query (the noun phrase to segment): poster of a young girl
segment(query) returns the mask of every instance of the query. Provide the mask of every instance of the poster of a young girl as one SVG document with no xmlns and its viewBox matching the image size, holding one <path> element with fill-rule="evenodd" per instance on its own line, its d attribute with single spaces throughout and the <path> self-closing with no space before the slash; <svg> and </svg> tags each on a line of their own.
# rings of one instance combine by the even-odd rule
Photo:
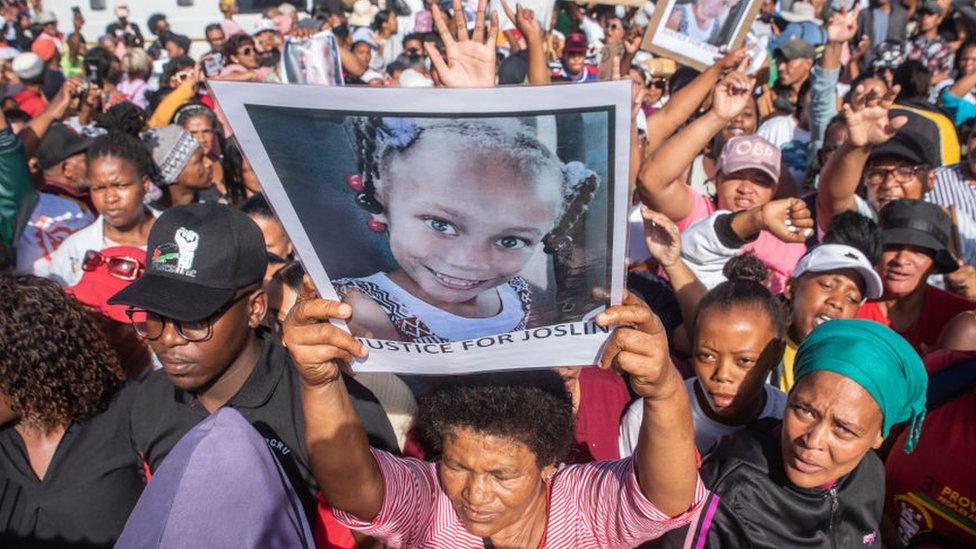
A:
<svg viewBox="0 0 976 549">
<path fill-rule="evenodd" d="M 445 368 L 474 369 L 533 367 L 533 344 L 564 353 L 564 364 L 589 364 L 607 334 L 595 332 L 591 319 L 621 294 L 623 274 L 623 234 L 615 229 L 626 208 L 626 165 L 620 162 L 627 141 L 620 139 L 617 105 L 574 109 L 567 88 L 561 88 L 558 101 L 548 89 L 548 101 L 501 101 L 502 112 L 492 103 L 509 95 L 543 95 L 539 89 L 496 89 L 477 102 L 460 98 L 469 90 L 450 90 L 453 101 L 442 101 L 434 111 L 415 105 L 372 103 L 374 110 L 331 107 L 349 90 L 330 89 L 331 109 L 313 108 L 309 97 L 295 96 L 293 105 L 281 105 L 283 93 L 276 94 L 274 104 L 247 104 L 243 109 L 255 134 L 245 125 L 240 139 L 272 205 L 295 244 L 296 251 L 323 297 L 332 294 L 353 307 L 348 327 L 371 350 L 365 366 L 391 371 L 443 373 Z M 355 90 L 358 108 L 365 98 L 395 97 L 380 90 Z M 518 362 L 499 361 L 505 350 L 518 350 Z M 629 114 L 628 89 L 621 97 L 624 125 Z M 233 114 L 233 103 L 223 99 L 221 106 Z M 570 107 L 553 111 L 552 104 Z M 482 365 L 471 364 L 477 354 Z M 403 102 L 405 89 L 395 99 Z"/>
</svg>

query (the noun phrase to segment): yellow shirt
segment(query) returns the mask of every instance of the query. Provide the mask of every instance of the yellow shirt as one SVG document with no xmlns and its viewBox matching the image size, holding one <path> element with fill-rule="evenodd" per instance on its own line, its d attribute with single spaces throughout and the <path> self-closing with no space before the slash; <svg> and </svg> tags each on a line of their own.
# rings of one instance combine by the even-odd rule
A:
<svg viewBox="0 0 976 549">
<path fill-rule="evenodd" d="M 788 394 L 794 383 L 794 375 L 793 368 L 798 347 L 790 338 L 787 338 L 782 361 L 780 367 L 777 372 L 778 376 L 775 385 L 784 392 Z"/>
</svg>

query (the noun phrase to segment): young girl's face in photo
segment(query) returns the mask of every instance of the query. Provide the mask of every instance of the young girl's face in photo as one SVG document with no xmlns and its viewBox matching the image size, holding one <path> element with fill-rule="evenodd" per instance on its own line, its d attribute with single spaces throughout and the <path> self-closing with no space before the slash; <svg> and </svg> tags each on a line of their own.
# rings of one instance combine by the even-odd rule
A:
<svg viewBox="0 0 976 549">
<path fill-rule="evenodd" d="M 474 299 L 481 293 L 503 284 L 521 272 L 547 233 L 553 229 L 562 207 L 562 176 L 559 170 L 538 173 L 533 169 L 519 169 L 519 163 L 504 153 L 485 149 L 477 155 L 477 149 L 448 143 L 435 136 L 419 141 L 402 156 L 392 160 L 380 197 L 385 209 L 391 252 L 399 265 L 417 287 L 407 289 L 430 303 L 463 303 Z"/>
<path fill-rule="evenodd" d="M 781 356 L 782 344 L 772 326 L 768 315 L 758 306 L 733 306 L 729 308 L 711 307 L 701 313 L 697 321 L 693 357 L 694 367 L 702 390 L 698 394 L 699 401 L 717 417 L 732 422 L 742 417 L 747 421 L 754 418 L 745 417 L 758 408 L 767 374 L 777 363 Z"/>
<path fill-rule="evenodd" d="M 699 13 L 704 17 L 709 18 L 716 18 L 722 15 L 724 10 L 736 4 L 738 0 L 698 0 L 697 4 Z"/>
</svg>

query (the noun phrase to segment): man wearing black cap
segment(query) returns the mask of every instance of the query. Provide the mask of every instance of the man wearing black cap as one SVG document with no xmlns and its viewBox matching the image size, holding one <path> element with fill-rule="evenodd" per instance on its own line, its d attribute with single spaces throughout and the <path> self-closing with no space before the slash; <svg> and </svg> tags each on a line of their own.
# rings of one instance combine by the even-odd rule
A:
<svg viewBox="0 0 976 549">
<path fill-rule="evenodd" d="M 92 140 L 78 134 L 64 124 L 54 123 L 45 134 L 36 154 L 39 167 L 43 174 L 44 183 L 39 189 L 38 202 L 17 244 L 17 269 L 44 277 L 49 274 L 51 255 L 66 238 L 94 221 L 94 208 L 85 186 L 86 169 L 85 152 L 91 145 Z"/>
<path fill-rule="evenodd" d="M 921 199 L 935 184 L 933 169 L 941 164 L 934 142 L 938 141 L 938 130 L 932 122 L 924 117 L 902 115 L 889 117 L 888 111 L 895 96 L 890 90 L 885 97 L 870 96 L 853 98 L 845 121 L 849 139 L 832 154 L 823 169 L 817 200 L 818 222 L 821 227 L 827 227 L 831 218 L 841 211 L 854 210 L 877 221 L 878 212 L 891 201 L 901 199 Z M 863 179 L 868 200 L 863 200 L 856 192 Z"/>
<path fill-rule="evenodd" d="M 817 221 L 820 228 L 825 230 L 833 216 L 842 211 L 853 210 L 877 221 L 877 213 L 892 201 L 900 199 L 922 200 L 936 184 L 936 168 L 943 164 L 943 156 L 938 144 L 942 139 L 939 125 L 933 119 L 913 110 L 899 108 L 888 113 L 895 95 L 890 91 L 886 97 L 855 97 L 845 118 L 849 140 L 834 152 L 823 168 L 817 198 Z M 946 286 L 961 295 L 969 295 L 974 289 L 971 281 L 973 270 L 968 266 L 958 272 L 946 276 Z M 955 229 L 962 235 L 976 234 L 973 219 L 967 215 L 958 215 Z M 968 238 L 960 238 L 960 251 L 963 258 L 976 256 L 975 242 Z M 867 201 L 856 193 L 862 180 L 866 191 Z"/>
<path fill-rule="evenodd" d="M 880 299 L 865 303 L 859 311 L 858 317 L 884 323 L 902 335 L 922 354 L 936 344 L 945 324 L 959 313 L 976 308 L 976 304 L 930 285 L 926 281 L 929 275 L 951 273 L 959 267 L 949 247 L 952 225 L 948 215 L 935 205 L 921 200 L 902 199 L 889 202 L 880 212 L 879 219 L 884 247 L 881 262 L 878 267 L 883 286 L 883 294 Z"/>
<path fill-rule="evenodd" d="M 258 330 L 267 308 L 267 297 L 261 286 L 267 263 L 264 239 L 257 225 L 244 214 L 221 204 L 195 204 L 170 208 L 158 218 L 149 235 L 146 273 L 108 302 L 128 305 L 135 330 L 147 340 L 163 367 L 138 386 L 131 418 L 131 437 L 149 477 L 183 435 L 216 410 L 227 405 L 239 411 L 266 440 L 299 495 L 311 523 L 315 518 L 317 488 L 308 466 L 298 380 L 287 353 L 276 337 Z M 372 394 L 351 378 L 346 380 L 359 417 L 366 423 L 371 444 L 397 451 L 395 436 L 383 410 Z"/>
<path fill-rule="evenodd" d="M 799 98 L 801 88 L 810 76 L 816 54 L 813 46 L 804 40 L 794 37 L 774 50 L 774 56 L 779 75 L 774 88 L 764 84 L 762 96 L 758 100 L 760 111 L 760 119 L 765 119 L 778 111 L 782 113 L 792 113 Z"/>
</svg>

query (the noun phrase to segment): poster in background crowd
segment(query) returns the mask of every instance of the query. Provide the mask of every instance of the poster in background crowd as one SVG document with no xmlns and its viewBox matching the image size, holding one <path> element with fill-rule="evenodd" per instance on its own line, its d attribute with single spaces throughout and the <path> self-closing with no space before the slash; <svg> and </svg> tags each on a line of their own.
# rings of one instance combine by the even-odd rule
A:
<svg viewBox="0 0 976 549">
<path fill-rule="evenodd" d="M 335 42 L 335 37 L 331 31 L 324 31 L 307 38 L 299 39 L 292 37 L 287 37 L 282 54 L 283 82 L 290 84 L 307 84 L 329 86 L 340 86 L 344 84 L 339 55 Z"/>
<path fill-rule="evenodd" d="M 629 142 L 630 84 L 623 81 L 574 86 L 522 87 L 483 89 L 417 89 L 296 86 L 279 87 L 229 82 L 211 82 L 212 90 L 312 280 L 323 298 L 344 299 L 354 310 L 348 329 L 369 348 L 369 357 L 352 365 L 358 371 L 440 374 L 595 363 L 610 330 L 596 326 L 592 318 L 608 305 L 620 303 L 623 291 Z"/>
<path fill-rule="evenodd" d="M 723 48 L 730 50 L 739 46 L 745 41 L 747 33 L 761 6 L 762 0 L 661 0 L 656 5 L 641 46 L 644 50 L 673 59 L 698 70 L 703 70 L 714 63 Z"/>
</svg>

